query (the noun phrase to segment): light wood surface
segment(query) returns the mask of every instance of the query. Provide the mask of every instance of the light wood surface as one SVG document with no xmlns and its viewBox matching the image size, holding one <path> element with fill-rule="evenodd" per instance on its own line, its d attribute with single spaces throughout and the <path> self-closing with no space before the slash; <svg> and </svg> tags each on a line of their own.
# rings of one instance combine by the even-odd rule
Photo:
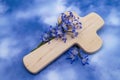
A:
<svg viewBox="0 0 120 80">
<path fill-rule="evenodd" d="M 91 54 L 99 49 L 102 45 L 102 41 L 98 35 L 97 35 L 96 31 L 102 27 L 104 23 L 103 19 L 97 14 L 95 13 L 91 13 L 84 17 L 80 17 L 74 12 L 72 13 L 77 17 L 79 17 L 79 20 L 83 23 L 82 24 L 83 28 L 78 30 L 79 34 L 78 37 L 77 37 L 73 39 L 69 36 L 67 36 L 67 42 L 65 43 L 61 40 L 57 39 L 59 40 L 54 39 L 50 41 L 50 44 L 47 43 L 43 45 L 34 51 L 25 56 L 24 55 L 23 62 L 28 71 L 30 71 L 32 73 L 37 73 L 49 64 L 54 60 L 57 58 L 72 46 L 76 44 L 81 48 L 87 52 L 89 53 L 87 54 Z M 58 18 L 58 23 L 62 22 L 61 21 L 61 19 L 59 16 Z M 68 12 L 64 12 L 67 14 L 68 14 Z"/>
</svg>

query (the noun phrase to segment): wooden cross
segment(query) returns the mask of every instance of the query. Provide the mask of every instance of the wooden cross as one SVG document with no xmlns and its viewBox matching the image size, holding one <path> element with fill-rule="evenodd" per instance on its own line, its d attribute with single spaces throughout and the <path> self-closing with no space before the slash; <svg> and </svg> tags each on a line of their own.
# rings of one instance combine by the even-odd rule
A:
<svg viewBox="0 0 120 80">
<path fill-rule="evenodd" d="M 100 48 L 102 44 L 102 40 L 100 38 L 97 34 L 98 33 L 96 33 L 98 29 L 99 29 L 103 26 L 104 22 L 102 18 L 97 14 L 95 13 L 91 13 L 84 17 L 80 17 L 74 12 L 72 12 L 75 17 L 79 17 L 80 22 L 82 23 L 82 29 L 78 30 L 78 34 L 79 33 L 77 37 L 73 39 L 69 36 L 67 36 L 67 40 L 65 44 L 62 40 L 57 39 L 59 40 L 54 39 L 50 41 L 50 44 L 47 43 L 36 49 L 36 50 L 25 56 L 24 55 L 23 62 L 24 64 L 27 69 L 28 70 L 32 73 L 36 73 L 38 72 L 49 64 L 54 60 L 57 58 L 72 46 L 76 44 L 77 45 L 83 49 L 85 51 L 89 53 L 87 54 L 91 54 L 96 51 Z M 62 22 L 61 21 L 61 17 L 58 17 L 58 23 Z M 69 12 L 65 12 L 66 16 L 68 13 Z"/>
</svg>

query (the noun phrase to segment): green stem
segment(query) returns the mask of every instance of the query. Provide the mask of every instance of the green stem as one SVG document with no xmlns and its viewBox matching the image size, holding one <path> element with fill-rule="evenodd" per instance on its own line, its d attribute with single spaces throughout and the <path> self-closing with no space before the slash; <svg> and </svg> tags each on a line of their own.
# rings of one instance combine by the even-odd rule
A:
<svg viewBox="0 0 120 80">
<path fill-rule="evenodd" d="M 39 44 L 36 48 L 31 51 L 32 52 L 46 43 L 55 38 L 53 36 L 49 41 L 45 42 L 43 42 L 39 43 Z"/>
<path fill-rule="evenodd" d="M 81 58 L 82 59 L 83 58 L 80 53 L 79 51 L 78 55 L 80 59 Z"/>
</svg>

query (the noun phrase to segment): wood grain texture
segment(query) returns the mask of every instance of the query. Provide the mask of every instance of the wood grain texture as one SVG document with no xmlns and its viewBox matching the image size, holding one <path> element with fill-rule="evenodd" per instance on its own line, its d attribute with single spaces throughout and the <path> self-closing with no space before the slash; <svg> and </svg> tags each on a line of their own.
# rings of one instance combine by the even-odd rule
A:
<svg viewBox="0 0 120 80">
<path fill-rule="evenodd" d="M 49 64 L 58 57 L 62 54 L 72 46 L 75 44 L 77 44 L 79 46 L 89 54 L 91 54 L 96 51 L 100 48 L 102 44 L 102 40 L 100 38 L 97 34 L 98 33 L 96 33 L 98 29 L 99 29 L 103 26 L 104 22 L 102 18 L 97 14 L 95 13 L 91 13 L 84 17 L 80 17 L 74 12 L 73 11 L 74 16 L 79 17 L 79 20 L 83 23 L 82 24 L 83 28 L 79 30 L 78 29 L 79 36 L 73 39 L 68 35 L 67 36 L 67 41 L 65 44 L 62 40 L 58 40 L 54 39 L 50 41 L 50 44 L 47 43 L 38 48 L 34 51 L 25 56 L 24 55 L 23 62 L 28 71 L 30 71 L 32 73 L 37 73 Z M 61 21 L 61 19 L 59 16 L 58 18 L 58 23 L 62 22 Z M 68 12 L 64 12 L 67 14 L 68 14 Z"/>
</svg>

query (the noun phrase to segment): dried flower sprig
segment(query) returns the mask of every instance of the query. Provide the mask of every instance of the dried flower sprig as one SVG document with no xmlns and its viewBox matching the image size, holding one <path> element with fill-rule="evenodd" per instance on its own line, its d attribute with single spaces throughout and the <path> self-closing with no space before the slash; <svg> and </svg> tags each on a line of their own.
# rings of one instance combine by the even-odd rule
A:
<svg viewBox="0 0 120 80">
<path fill-rule="evenodd" d="M 69 15 L 64 14 L 66 13 L 61 13 L 61 20 L 62 20 L 60 24 L 56 24 L 55 28 L 54 29 L 51 25 L 49 30 L 48 33 L 45 33 L 42 38 L 42 41 L 45 42 L 49 42 L 50 39 L 51 41 L 51 37 L 54 38 L 52 37 L 59 39 L 57 38 L 61 38 L 61 41 L 62 39 L 65 43 L 67 39 L 67 37 L 66 36 L 68 32 L 71 32 L 72 33 L 71 37 L 73 38 L 77 37 L 78 34 L 77 29 L 81 29 L 82 28 L 82 24 L 79 20 L 79 18 L 76 18 L 73 14 L 73 13 L 69 11 Z"/>
<path fill-rule="evenodd" d="M 81 53 L 81 51 L 78 47 L 74 46 L 70 49 L 69 49 L 67 53 L 68 53 L 68 57 L 65 59 L 70 59 L 71 60 L 71 64 L 75 61 L 79 59 L 77 58 L 81 59 L 81 63 L 84 65 L 89 64 L 89 60 L 88 55 L 83 56 Z"/>
</svg>

